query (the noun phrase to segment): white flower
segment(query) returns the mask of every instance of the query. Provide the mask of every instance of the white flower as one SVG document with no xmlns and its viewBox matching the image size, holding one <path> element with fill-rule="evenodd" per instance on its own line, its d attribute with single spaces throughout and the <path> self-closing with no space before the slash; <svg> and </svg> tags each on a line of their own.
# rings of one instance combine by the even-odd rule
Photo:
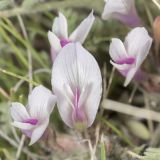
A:
<svg viewBox="0 0 160 160">
<path fill-rule="evenodd" d="M 70 43 L 64 47 L 58 55 L 53 65 L 52 76 L 52 82 L 53 90 L 57 98 L 58 108 L 62 119 L 69 127 L 79 129 L 77 130 L 82 130 L 90 126 L 93 122 L 95 118 L 98 108 L 101 97 L 102 87 L 102 80 L 100 70 L 98 65 L 95 59 L 88 51 L 84 49 L 80 43 Z"/>
<path fill-rule="evenodd" d="M 130 26 L 131 27 L 136 27 L 141 25 L 141 22 L 136 10 L 135 5 L 135 4 L 134 0 L 105 0 L 106 4 L 105 5 L 104 10 L 102 14 L 102 19 L 106 20 L 111 19 L 116 19 Z"/>
<path fill-rule="evenodd" d="M 145 28 L 141 27 L 138 27 L 134 29 L 126 36 L 124 43 L 119 39 L 115 38 L 113 38 L 111 44 L 110 43 L 109 53 L 113 61 L 110 61 L 112 65 L 116 67 L 121 74 L 126 77 L 126 79 L 124 85 L 125 86 L 127 86 L 130 82 L 137 72 L 140 66 L 147 56 L 152 43 L 152 39 L 148 34 L 147 30 Z"/>
<path fill-rule="evenodd" d="M 76 29 L 72 32 L 70 36 L 68 36 L 68 27 L 66 18 L 63 14 L 59 12 L 59 16 L 55 18 L 52 29 L 53 30 L 48 32 L 48 37 L 51 47 L 51 52 L 52 60 L 54 61 L 57 55 L 62 48 L 67 44 L 71 42 L 78 42 L 83 43 L 85 40 L 88 34 L 91 29 L 92 26 L 95 19 L 94 14 L 93 16 L 93 11 L 92 11 L 87 18 L 84 19 Z"/>
<path fill-rule="evenodd" d="M 14 121 L 12 124 L 13 124 L 13 126 L 20 128 L 23 133 L 27 136 L 31 138 L 30 145 L 31 145 L 40 139 L 47 127 L 49 122 L 49 118 L 52 111 L 56 102 L 56 98 L 52 93 L 51 91 L 44 87 L 40 85 L 40 86 L 35 87 L 31 93 L 28 98 L 28 103 L 27 107 L 24 107 L 24 105 L 20 103 L 16 102 L 12 103 L 11 110 L 11 115 Z"/>
</svg>

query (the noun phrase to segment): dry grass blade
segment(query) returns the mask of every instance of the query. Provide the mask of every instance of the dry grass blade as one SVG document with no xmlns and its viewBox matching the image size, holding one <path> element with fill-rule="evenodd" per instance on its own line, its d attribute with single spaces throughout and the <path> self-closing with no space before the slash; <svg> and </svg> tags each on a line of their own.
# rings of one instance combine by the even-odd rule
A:
<svg viewBox="0 0 160 160">
<path fill-rule="evenodd" d="M 107 99 L 105 100 L 103 100 L 102 105 L 103 108 L 106 109 L 114 111 L 125 114 L 133 116 L 138 118 L 151 120 L 154 121 L 160 122 L 160 113 L 156 112 L 146 109 L 138 108 L 138 107 L 126 104 L 125 104 L 111 100 Z"/>
<path fill-rule="evenodd" d="M 2 94 L 8 101 L 10 99 L 10 95 L 0 86 L 0 94 Z"/>
<path fill-rule="evenodd" d="M 160 10 L 160 1 L 158 0 L 152 0 L 152 1 Z"/>
</svg>

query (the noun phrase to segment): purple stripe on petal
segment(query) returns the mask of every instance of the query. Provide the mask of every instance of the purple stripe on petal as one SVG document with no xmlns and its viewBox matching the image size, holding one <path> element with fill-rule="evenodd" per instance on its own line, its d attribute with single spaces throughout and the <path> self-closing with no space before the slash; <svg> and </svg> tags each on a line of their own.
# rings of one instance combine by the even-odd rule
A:
<svg viewBox="0 0 160 160">
<path fill-rule="evenodd" d="M 76 109 L 73 111 L 72 117 L 74 122 L 82 122 L 86 119 L 85 116 L 84 112 L 78 108 L 74 108 Z"/>
<path fill-rule="evenodd" d="M 118 61 L 115 62 L 118 64 L 133 64 L 135 62 L 135 58 L 134 57 L 130 57 L 128 58 L 122 59 Z"/>
<path fill-rule="evenodd" d="M 74 108 L 72 111 L 72 122 L 74 127 L 79 130 L 82 130 L 87 127 L 87 118 L 85 113 L 82 108 L 84 107 L 79 106 L 79 100 L 80 96 L 81 92 L 80 94 L 80 90 L 77 86 L 74 92 L 74 96 L 73 100 Z"/>
<path fill-rule="evenodd" d="M 74 96 L 73 101 L 74 107 L 73 116 L 72 114 L 73 121 L 78 121 L 82 122 L 86 120 L 86 117 L 84 113 L 81 108 L 81 106 L 79 106 L 80 91 L 80 90 L 77 86 L 74 93 Z"/>
<path fill-rule="evenodd" d="M 34 118 L 29 118 L 31 119 L 27 119 L 22 122 L 24 123 L 28 123 L 32 125 L 36 125 L 38 122 L 38 120 Z M 21 130 L 22 132 L 23 133 L 28 137 L 30 138 L 32 135 L 32 130 Z"/>
<path fill-rule="evenodd" d="M 71 42 L 70 40 L 65 39 L 61 39 L 60 42 L 61 46 L 63 47 L 67 44 Z"/>
<path fill-rule="evenodd" d="M 87 126 L 87 118 L 85 113 L 82 109 L 78 108 L 75 108 L 72 113 L 72 121 L 74 128 L 75 128 L 80 131 L 85 129 Z"/>
<path fill-rule="evenodd" d="M 73 100 L 75 108 L 78 108 L 79 107 L 78 102 L 79 104 L 80 92 L 80 91 L 78 87 L 75 89 L 74 98 Z"/>
<path fill-rule="evenodd" d="M 31 119 L 24 120 L 23 123 L 28 123 L 32 125 L 36 125 L 38 122 L 38 120 L 33 118 L 29 118 Z"/>
</svg>

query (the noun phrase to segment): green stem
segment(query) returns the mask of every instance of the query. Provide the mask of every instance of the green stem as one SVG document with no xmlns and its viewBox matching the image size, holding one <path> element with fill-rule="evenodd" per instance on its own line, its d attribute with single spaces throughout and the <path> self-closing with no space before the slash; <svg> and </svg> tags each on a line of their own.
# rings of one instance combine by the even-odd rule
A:
<svg viewBox="0 0 160 160">
<path fill-rule="evenodd" d="M 39 84 L 38 83 L 28 79 L 25 77 L 21 76 L 9 71 L 5 70 L 1 68 L 0 67 L 0 72 L 1 72 L 8 75 L 16 78 L 21 79 L 25 81 L 34 85 L 34 86 L 38 86 Z"/>
</svg>

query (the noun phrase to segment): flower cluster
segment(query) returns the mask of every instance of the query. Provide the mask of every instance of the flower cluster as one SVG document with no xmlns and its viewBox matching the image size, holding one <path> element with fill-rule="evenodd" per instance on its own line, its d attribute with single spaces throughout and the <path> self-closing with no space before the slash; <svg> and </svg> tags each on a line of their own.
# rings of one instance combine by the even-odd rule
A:
<svg viewBox="0 0 160 160">
<path fill-rule="evenodd" d="M 48 31 L 48 37 L 51 47 L 51 56 L 53 61 L 52 76 L 51 80 L 52 86 L 52 91 L 42 86 L 35 87 L 29 96 L 27 106 L 25 107 L 20 103 L 12 103 L 11 111 L 11 115 L 14 121 L 12 124 L 20 129 L 26 136 L 31 138 L 30 144 L 35 143 L 43 134 L 48 125 L 50 116 L 56 103 L 62 120 L 70 127 L 81 131 L 91 126 L 96 116 L 100 101 L 102 92 L 102 79 L 100 69 L 94 57 L 82 45 L 92 27 L 95 18 L 92 10 L 87 19 L 86 17 L 69 37 L 68 34 L 68 29 L 66 17 L 60 12 L 54 21 L 52 31 Z M 140 75 L 140 66 L 147 56 L 149 52 L 152 43 L 152 39 L 144 27 L 140 27 L 141 23 L 135 5 L 134 0 L 107 0 L 101 17 L 106 20 L 113 18 L 115 18 L 124 23 L 132 27 L 136 27 L 129 32 L 125 39 L 124 44 L 119 38 L 113 38 L 109 48 L 109 53 L 112 60 L 110 62 L 126 79 L 124 85 L 127 86 L 133 78 L 138 79 Z"/>
</svg>

